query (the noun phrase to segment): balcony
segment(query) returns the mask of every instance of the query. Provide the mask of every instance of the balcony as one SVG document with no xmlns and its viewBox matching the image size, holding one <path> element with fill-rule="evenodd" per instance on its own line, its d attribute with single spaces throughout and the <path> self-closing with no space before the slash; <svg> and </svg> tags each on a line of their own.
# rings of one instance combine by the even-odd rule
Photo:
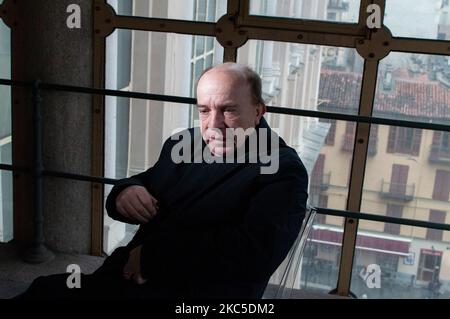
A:
<svg viewBox="0 0 450 319">
<path fill-rule="evenodd" d="M 326 190 L 330 187 L 331 172 L 327 174 L 313 174 L 311 180 L 311 186 L 314 188 L 320 188 L 320 190 Z"/>
<path fill-rule="evenodd" d="M 414 199 L 415 188 L 415 184 L 394 183 L 382 181 L 382 185 L 380 193 L 380 197 L 384 198 L 395 199 L 405 201 L 410 201 Z"/>
<path fill-rule="evenodd" d="M 447 147 L 439 145 L 433 145 L 429 156 L 429 162 L 431 163 L 450 164 L 450 147 Z"/>
<path fill-rule="evenodd" d="M 346 152 L 353 152 L 354 144 L 354 134 L 352 133 L 346 133 L 348 134 L 344 134 L 344 136 L 341 149 Z M 378 138 L 372 138 L 372 136 L 369 140 L 368 151 L 368 155 L 371 156 L 375 156 L 377 152 Z"/>
<path fill-rule="evenodd" d="M 328 3 L 327 9 L 329 10 L 344 11 L 348 11 L 349 9 L 349 4 L 347 1 L 337 0 L 330 0 Z"/>
</svg>

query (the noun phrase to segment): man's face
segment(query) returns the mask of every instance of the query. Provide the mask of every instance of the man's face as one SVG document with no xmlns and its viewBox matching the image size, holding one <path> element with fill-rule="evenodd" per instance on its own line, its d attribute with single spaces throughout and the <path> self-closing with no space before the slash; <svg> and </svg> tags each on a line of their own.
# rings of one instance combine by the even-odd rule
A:
<svg viewBox="0 0 450 319">
<path fill-rule="evenodd" d="M 203 138 L 207 144 L 212 153 L 219 156 L 232 152 L 235 141 L 233 136 L 226 136 L 226 128 L 241 128 L 245 130 L 249 128 L 254 127 L 258 124 L 265 110 L 265 106 L 261 105 L 254 105 L 252 101 L 250 87 L 241 76 L 234 71 L 219 69 L 213 69 L 203 75 L 198 84 L 197 91 L 197 98 L 199 117 L 201 123 L 200 128 Z"/>
</svg>

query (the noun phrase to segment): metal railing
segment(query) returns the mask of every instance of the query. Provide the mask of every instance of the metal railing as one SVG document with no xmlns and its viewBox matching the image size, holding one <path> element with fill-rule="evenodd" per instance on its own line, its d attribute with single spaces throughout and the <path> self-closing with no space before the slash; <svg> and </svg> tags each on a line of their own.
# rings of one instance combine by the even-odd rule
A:
<svg viewBox="0 0 450 319">
<path fill-rule="evenodd" d="M 311 179 L 311 186 L 317 189 L 318 188 L 322 189 L 320 190 L 325 190 L 329 188 L 331 184 L 331 172 L 329 172 L 329 173 L 313 175 Z"/>
<path fill-rule="evenodd" d="M 429 162 L 433 163 L 437 163 L 450 164 L 450 147 L 446 147 L 441 145 L 432 145 L 429 157 Z"/>
<path fill-rule="evenodd" d="M 109 96 L 132 98 L 188 104 L 196 104 L 196 98 L 162 95 L 137 92 L 131 92 L 55 84 L 43 83 L 37 80 L 32 82 L 16 81 L 5 79 L 0 79 L 0 85 L 27 87 L 32 88 L 32 105 L 34 112 L 34 153 L 35 161 L 33 167 L 24 167 L 0 163 L 0 169 L 24 174 L 32 174 L 35 180 L 34 235 L 32 248 L 27 259 L 31 262 L 42 262 L 48 258 L 48 252 L 45 248 L 43 233 L 43 209 L 42 204 L 43 192 L 42 177 L 52 177 L 107 184 L 114 184 L 119 180 L 97 176 L 83 175 L 45 169 L 42 157 L 42 139 L 41 106 L 42 100 L 40 96 L 41 90 L 47 90 L 71 92 Z M 349 121 L 405 127 L 412 127 L 433 130 L 446 131 L 450 132 L 450 126 L 446 125 L 398 120 L 352 115 L 305 110 L 281 107 L 268 106 L 268 112 L 282 114 Z M 450 225 L 407 219 L 364 213 L 321 208 L 314 208 L 317 213 L 321 214 L 398 224 L 450 231 Z"/>
<path fill-rule="evenodd" d="M 414 199 L 415 188 L 415 184 L 410 184 L 390 182 L 385 182 L 382 178 L 382 184 L 380 192 L 380 196 L 384 198 L 389 198 L 402 200 L 406 201 L 410 201 Z"/>
</svg>

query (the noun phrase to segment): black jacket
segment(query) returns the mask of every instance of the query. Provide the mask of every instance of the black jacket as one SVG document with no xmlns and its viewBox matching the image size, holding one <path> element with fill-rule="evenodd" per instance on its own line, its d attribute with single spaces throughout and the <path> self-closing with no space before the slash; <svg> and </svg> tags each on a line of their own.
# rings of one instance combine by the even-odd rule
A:
<svg viewBox="0 0 450 319">
<path fill-rule="evenodd" d="M 188 163 L 175 164 L 171 158 L 171 150 L 177 141 L 169 139 L 164 143 L 159 160 L 153 167 L 142 173 L 119 181 L 112 190 L 107 199 L 106 207 L 110 217 L 123 222 L 132 223 L 117 212 L 115 206 L 116 197 L 125 188 L 131 185 L 143 185 L 160 202 L 160 211 L 150 222 L 141 226 L 133 239 L 128 245 L 127 250 L 142 244 L 141 269 L 143 277 L 148 279 L 146 289 L 159 289 L 160 297 L 209 298 L 261 298 L 270 277 L 285 258 L 298 234 L 306 209 L 308 179 L 306 171 L 295 150 L 288 147 L 280 137 L 279 162 L 278 173 L 265 175 L 260 172 L 261 163 L 208 164 Z M 268 127 L 264 119 L 259 127 Z"/>
</svg>

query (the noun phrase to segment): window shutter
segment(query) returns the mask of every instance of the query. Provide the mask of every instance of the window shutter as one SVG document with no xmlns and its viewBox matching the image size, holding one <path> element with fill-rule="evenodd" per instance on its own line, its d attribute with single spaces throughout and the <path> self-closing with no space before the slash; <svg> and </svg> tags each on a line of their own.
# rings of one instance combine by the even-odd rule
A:
<svg viewBox="0 0 450 319">
<path fill-rule="evenodd" d="M 327 136 L 325 140 L 325 144 L 328 145 L 333 146 L 334 144 L 336 128 L 336 120 L 324 119 L 319 119 L 319 122 L 328 123 L 332 124 L 331 125 L 328 132 Z"/>
<path fill-rule="evenodd" d="M 390 192 L 394 194 L 402 195 L 406 194 L 406 188 L 408 176 L 409 168 L 409 166 L 403 165 L 394 164 L 392 168 L 391 183 L 390 188 Z"/>
<path fill-rule="evenodd" d="M 328 195 L 321 195 L 323 194 L 319 195 L 319 207 L 323 208 L 327 208 L 328 206 Z"/>
<path fill-rule="evenodd" d="M 436 173 L 434 189 L 432 198 L 436 200 L 448 201 L 449 200 L 450 190 L 450 172 L 442 170 L 437 170 Z"/>
<path fill-rule="evenodd" d="M 312 177 L 311 179 L 312 185 L 316 186 L 320 186 L 322 183 L 324 167 L 325 155 L 323 154 L 319 154 L 319 157 L 318 157 L 312 172 Z"/>
<path fill-rule="evenodd" d="M 441 224 L 445 223 L 446 216 L 446 212 L 444 211 L 434 210 L 430 210 L 430 214 L 429 221 L 432 222 L 437 223 L 441 223 Z M 427 229 L 426 239 L 431 240 L 438 241 L 442 241 L 443 234 L 443 230 L 433 229 Z"/>
<path fill-rule="evenodd" d="M 438 131 L 435 131 L 433 137 L 433 144 L 431 145 L 436 146 L 440 146 L 441 144 L 442 136 L 442 132 Z"/>
<path fill-rule="evenodd" d="M 446 212 L 445 211 L 435 210 L 430 210 L 430 216 L 429 221 L 435 223 L 441 223 L 441 224 L 445 223 L 446 216 Z"/>
<path fill-rule="evenodd" d="M 326 140 L 327 145 L 329 145 L 333 146 L 335 141 L 336 125 L 336 120 L 332 120 L 330 121 L 331 125 L 328 136 L 327 137 L 327 142 Z"/>
<path fill-rule="evenodd" d="M 420 147 L 422 134 L 422 130 L 420 129 L 414 129 L 413 133 L 413 137 L 412 150 L 411 154 L 415 156 L 418 156 L 420 152 Z"/>
<path fill-rule="evenodd" d="M 445 148 L 449 148 L 450 146 L 450 133 L 448 132 L 442 132 L 441 131 L 442 137 L 441 141 L 439 145 L 444 147 Z"/>
<path fill-rule="evenodd" d="M 387 208 L 386 215 L 390 217 L 401 218 L 402 218 L 403 212 L 403 205 L 387 204 Z M 398 235 L 400 234 L 400 230 L 401 224 L 385 223 L 384 232 L 391 234 Z"/>
<path fill-rule="evenodd" d="M 397 135 L 397 128 L 395 127 L 390 127 L 389 132 L 388 140 L 387 151 L 389 153 L 394 153 L 395 151 L 395 143 Z"/>
<path fill-rule="evenodd" d="M 377 151 L 377 146 L 378 140 L 377 142 L 378 132 L 378 125 L 376 124 L 372 124 L 370 130 L 368 150 L 369 155 L 375 155 Z"/>
<path fill-rule="evenodd" d="M 350 134 L 354 135 L 355 134 L 355 130 L 356 124 L 355 122 L 347 122 L 346 129 L 346 134 Z"/>
</svg>

